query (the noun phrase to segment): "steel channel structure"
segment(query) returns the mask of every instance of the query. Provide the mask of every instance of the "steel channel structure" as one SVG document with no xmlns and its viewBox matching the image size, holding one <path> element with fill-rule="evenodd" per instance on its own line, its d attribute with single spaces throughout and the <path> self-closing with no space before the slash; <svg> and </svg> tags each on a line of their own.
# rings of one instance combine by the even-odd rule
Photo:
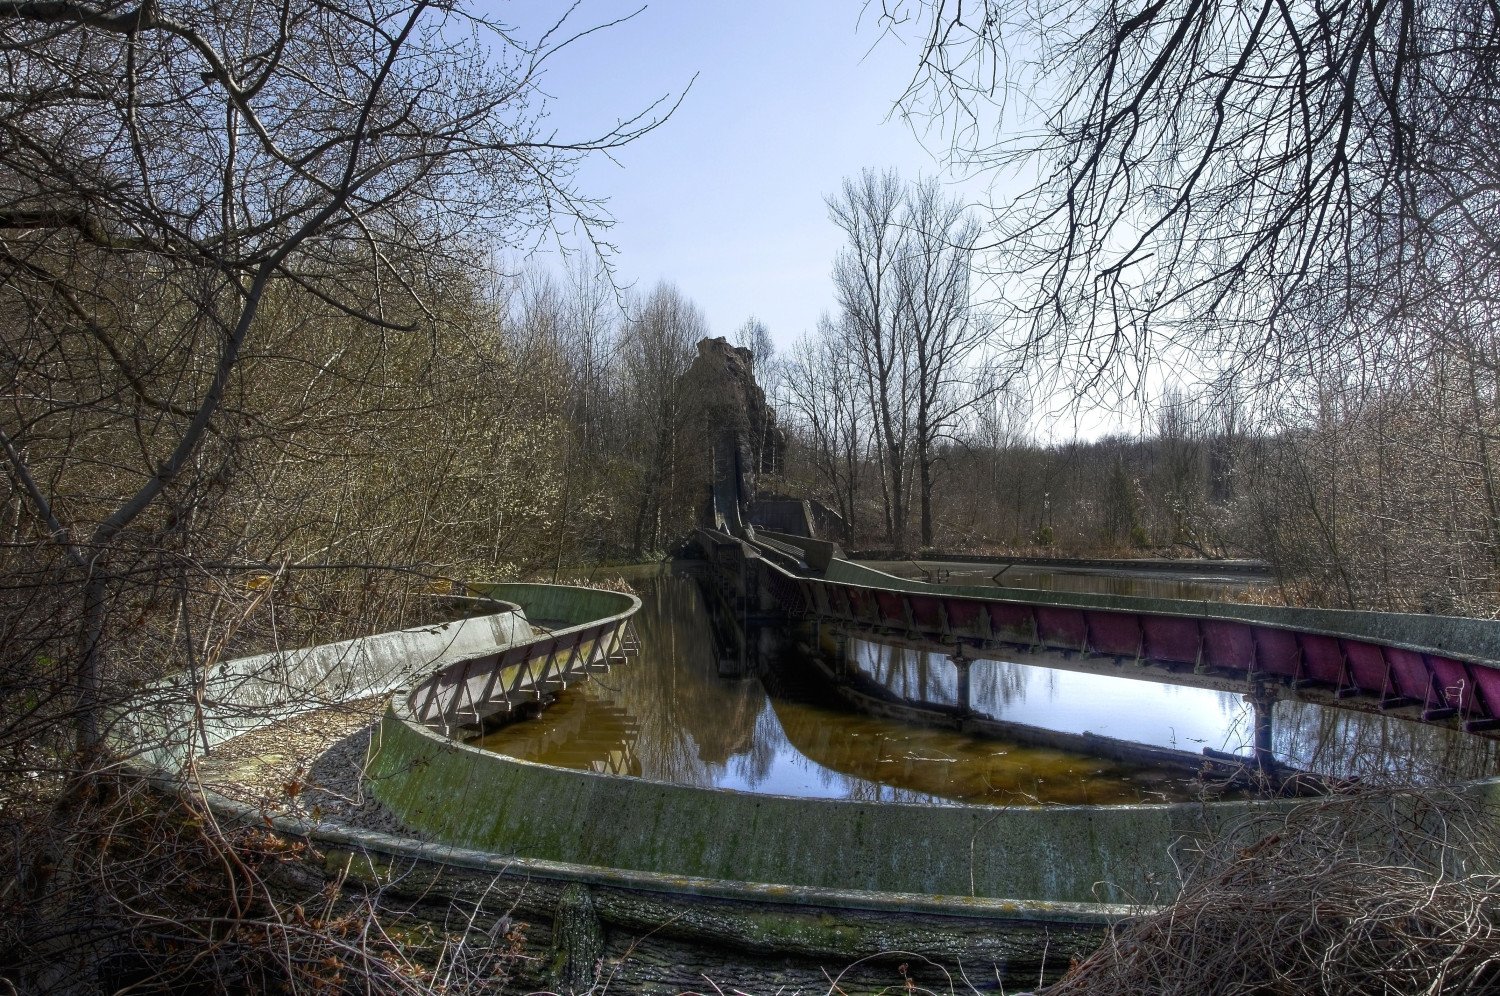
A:
<svg viewBox="0 0 1500 996">
<path fill-rule="evenodd" d="M 794 536 L 753 534 L 741 541 L 722 533 L 706 537 L 719 551 L 737 546 L 744 557 L 765 567 L 750 572 L 787 613 L 908 640 L 950 647 L 955 653 L 998 648 L 1057 652 L 1076 659 L 1103 658 L 1159 669 L 1165 681 L 1179 675 L 1278 685 L 1294 696 L 1361 700 L 1349 704 L 1401 711 L 1402 716 L 1483 733 L 1500 730 L 1500 622 L 1402 614 L 1314 610 L 1218 602 L 987 588 L 909 581 L 842 559 L 832 544 Z"/>
<path fill-rule="evenodd" d="M 446 736 L 459 729 L 480 727 L 487 721 L 512 712 L 524 704 L 541 702 L 571 684 L 608 670 L 612 664 L 638 654 L 639 643 L 631 621 L 641 602 L 634 596 L 604 591 L 617 604 L 613 613 L 552 629 L 532 622 L 535 635 L 483 655 L 456 661 L 432 673 L 404 694 L 408 709 L 419 722 Z M 535 591 L 555 587 L 539 585 L 478 585 L 477 592 L 493 598 L 516 597 L 516 588 Z"/>
</svg>

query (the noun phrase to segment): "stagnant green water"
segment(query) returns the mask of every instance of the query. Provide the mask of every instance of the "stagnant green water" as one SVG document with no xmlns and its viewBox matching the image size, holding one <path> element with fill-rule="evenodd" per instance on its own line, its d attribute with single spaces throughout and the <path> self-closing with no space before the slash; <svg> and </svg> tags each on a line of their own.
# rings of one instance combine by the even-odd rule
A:
<svg viewBox="0 0 1500 996">
<path fill-rule="evenodd" d="M 538 717 L 518 722 L 475 742 L 484 748 L 540 763 L 698 786 L 794 796 L 913 802 L 961 802 L 999 805 L 1102 804 L 1179 801 L 1203 797 L 1205 785 L 1179 772 L 878 719 L 852 712 L 831 696 L 812 661 L 787 640 L 759 677 L 723 677 L 702 597 L 694 580 L 664 571 L 632 577 L 644 603 L 636 624 L 643 644 L 638 658 L 566 691 Z M 976 711 L 997 718 L 1070 733 L 1089 732 L 1145 744 L 1196 751 L 1205 746 L 1240 753 L 1250 738 L 1250 713 L 1241 695 L 1123 677 L 1083 674 L 1046 666 L 1050 658 L 1029 655 L 1024 661 L 983 661 L 971 666 L 972 703 Z M 1382 716 L 1283 701 L 1275 706 L 1277 756 L 1298 767 L 1341 776 L 1391 777 L 1429 781 L 1476 777 L 1500 771 L 1497 742 Z M 956 672 L 945 656 L 851 638 L 835 639 L 835 653 L 902 696 L 941 704 L 955 701 Z"/>
</svg>

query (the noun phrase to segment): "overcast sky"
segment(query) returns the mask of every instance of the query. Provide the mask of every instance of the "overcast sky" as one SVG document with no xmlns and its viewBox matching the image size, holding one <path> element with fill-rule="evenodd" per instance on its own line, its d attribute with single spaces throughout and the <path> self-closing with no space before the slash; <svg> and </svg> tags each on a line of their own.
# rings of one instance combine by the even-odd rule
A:
<svg viewBox="0 0 1500 996">
<path fill-rule="evenodd" d="M 832 306 L 831 266 L 843 239 L 828 218 L 824 198 L 865 167 L 896 167 L 907 179 L 922 174 L 952 179 L 907 125 L 890 114 L 916 63 L 911 47 L 885 38 L 858 0 L 745 3 L 715 0 L 655 0 L 629 22 L 577 42 L 552 64 L 543 86 L 555 99 L 551 123 L 564 135 L 588 133 L 692 85 L 679 110 L 661 128 L 618 153 L 616 165 L 599 158 L 579 176 L 581 190 L 609 198 L 620 279 L 644 289 L 665 278 L 705 310 L 713 335 L 730 335 L 753 313 L 768 325 L 778 346 L 785 346 Z M 563 4 L 527 0 L 495 4 L 496 13 L 531 34 L 558 16 Z M 640 5 L 609 0 L 583 0 L 569 22 L 581 27 L 622 17 Z M 967 182 L 953 188 L 966 197 L 978 197 L 982 185 Z"/>
</svg>

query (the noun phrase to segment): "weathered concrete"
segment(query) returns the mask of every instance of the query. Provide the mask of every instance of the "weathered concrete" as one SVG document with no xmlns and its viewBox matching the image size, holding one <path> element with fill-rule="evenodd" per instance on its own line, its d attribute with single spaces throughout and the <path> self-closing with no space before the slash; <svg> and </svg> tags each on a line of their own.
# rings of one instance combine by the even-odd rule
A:
<svg viewBox="0 0 1500 996">
<path fill-rule="evenodd" d="M 327 705 L 387 693 L 451 662 L 470 658 L 533 635 L 526 616 L 516 604 L 498 599 L 445 599 L 449 613 L 483 612 L 442 622 L 306 648 L 291 649 L 220 662 L 202 677 L 183 673 L 155 684 L 120 711 L 111 735 L 116 748 L 158 769 L 176 771 L 190 756 L 256 729 Z"/>
<path fill-rule="evenodd" d="M 445 842 L 531 858 L 661 873 L 799 886 L 1075 903 L 1154 903 L 1176 891 L 1175 850 L 1187 841 L 1256 806 L 1281 807 L 1282 802 L 1206 807 L 1195 805 L 1019 808 L 916 805 L 770 796 L 628 779 L 545 766 L 479 750 L 441 738 L 403 714 L 398 700 L 381 725 L 380 753 L 371 772 L 372 791 L 410 825 Z"/>
<path fill-rule="evenodd" d="M 433 664 L 441 667 L 466 654 L 485 655 L 536 638 L 521 610 L 478 617 L 289 653 L 274 661 L 247 659 L 225 666 L 235 679 L 214 687 L 222 697 L 197 700 L 179 683 L 166 683 L 151 695 L 157 711 L 131 722 L 116 747 L 136 754 L 130 765 L 165 792 L 187 792 L 206 801 L 222 824 L 273 828 L 283 836 L 308 840 L 307 864 L 281 864 L 270 869 L 279 895 L 325 902 L 329 885 L 349 894 L 352 905 L 375 902 L 392 930 L 438 938 L 453 929 L 455 903 L 473 929 L 465 944 L 490 944 L 518 920 L 525 939 L 517 982 L 521 987 L 582 992 L 591 980 L 636 993 L 677 993 L 712 979 L 751 990 L 826 988 L 826 979 L 857 963 L 844 982 L 859 989 L 902 983 L 901 963 L 910 962 L 913 982 L 935 986 L 960 970 L 1011 985 L 1056 973 L 1096 945 L 1106 930 L 1131 910 L 1120 905 L 1031 902 L 767 884 L 518 856 L 515 846 L 484 851 L 316 821 L 287 819 L 188 785 L 178 769 L 188 755 L 183 734 L 200 714 L 215 742 L 310 706 L 294 687 L 299 677 L 315 681 L 326 695 L 361 696 Z M 494 586 L 493 594 L 511 596 L 535 617 L 557 626 L 586 625 L 591 612 L 620 608 L 621 596 L 555 586 Z M 470 788 L 445 800 L 448 813 L 494 813 L 497 807 L 460 768 L 444 776 Z M 619 809 L 599 808 L 589 829 L 571 823 L 571 835 L 608 837 L 637 806 L 626 796 Z M 514 814 L 546 815 L 539 800 L 519 798 L 509 804 Z M 472 752 L 421 729 L 416 743 Z M 258 661 L 281 669 L 266 686 L 250 671 Z M 420 757 L 402 773 L 415 784 L 424 780 Z M 652 784 L 624 778 L 618 784 L 651 791 Z"/>
</svg>

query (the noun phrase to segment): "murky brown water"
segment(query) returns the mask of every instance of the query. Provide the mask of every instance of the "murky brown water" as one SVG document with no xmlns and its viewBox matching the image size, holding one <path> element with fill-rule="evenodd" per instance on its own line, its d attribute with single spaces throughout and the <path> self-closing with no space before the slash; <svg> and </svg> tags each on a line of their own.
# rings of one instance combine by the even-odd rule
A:
<svg viewBox="0 0 1500 996">
<path fill-rule="evenodd" d="M 476 741 L 480 747 L 543 763 L 698 786 L 794 796 L 916 802 L 967 802 L 999 805 L 1162 802 L 1197 798 L 1202 786 L 1173 772 L 1005 741 L 977 738 L 859 715 L 830 700 L 810 661 L 786 650 L 766 678 L 723 678 L 698 586 L 690 578 L 654 572 L 632 577 L 645 603 L 636 623 L 643 643 L 640 656 L 561 695 L 543 714 Z M 1048 657 L 1028 654 L 1026 661 L 979 661 L 971 667 L 971 702 L 977 711 L 997 718 L 1072 733 L 1089 732 L 1142 743 L 1197 751 L 1204 746 L 1241 753 L 1250 738 L 1250 714 L 1240 695 L 1107 675 L 1091 675 L 1047 667 Z M 1281 701 L 1276 707 L 1277 755 L 1297 766 L 1335 775 L 1394 776 L 1430 781 L 1500 772 L 1500 746 L 1495 742 L 1380 716 Z M 939 703 L 956 701 L 956 669 L 943 655 L 849 639 L 839 642 L 852 664 L 905 697 Z"/>
</svg>

